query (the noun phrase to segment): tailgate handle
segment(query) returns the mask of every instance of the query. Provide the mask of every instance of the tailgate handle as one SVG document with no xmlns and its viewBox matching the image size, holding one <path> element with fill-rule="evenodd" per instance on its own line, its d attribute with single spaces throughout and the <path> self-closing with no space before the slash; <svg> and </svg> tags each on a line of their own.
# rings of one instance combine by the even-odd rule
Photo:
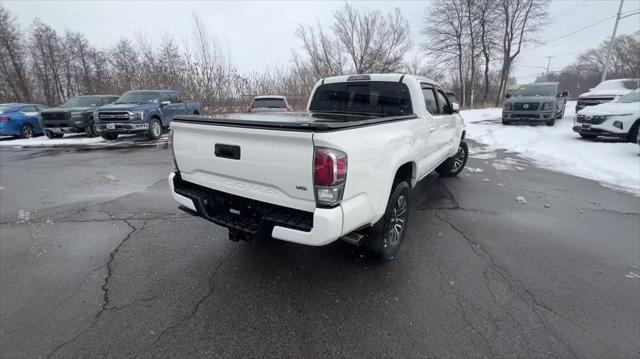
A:
<svg viewBox="0 0 640 359">
<path fill-rule="evenodd" d="M 240 147 L 235 145 L 219 144 L 215 144 L 215 156 L 218 157 L 236 160 L 240 159 L 241 152 Z"/>
</svg>

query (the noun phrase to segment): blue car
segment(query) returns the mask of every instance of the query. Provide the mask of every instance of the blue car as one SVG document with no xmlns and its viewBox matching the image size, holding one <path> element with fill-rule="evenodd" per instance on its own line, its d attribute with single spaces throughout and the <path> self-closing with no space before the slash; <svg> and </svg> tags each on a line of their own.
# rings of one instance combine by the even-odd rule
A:
<svg viewBox="0 0 640 359">
<path fill-rule="evenodd" d="M 14 136 L 22 138 L 30 138 L 36 135 L 41 135 L 44 133 L 41 125 L 41 119 L 40 112 L 48 108 L 47 106 L 38 104 L 10 103 L 5 104 L 0 104 L 0 136 Z"/>
</svg>

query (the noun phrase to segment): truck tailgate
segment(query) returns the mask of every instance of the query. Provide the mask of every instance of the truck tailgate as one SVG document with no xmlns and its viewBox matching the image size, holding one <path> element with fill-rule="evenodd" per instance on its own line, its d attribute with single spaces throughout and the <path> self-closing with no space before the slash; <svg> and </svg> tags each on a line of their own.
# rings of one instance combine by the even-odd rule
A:
<svg viewBox="0 0 640 359">
<path fill-rule="evenodd" d="M 174 153 L 183 180 L 231 194 L 264 202 L 311 212 L 315 210 L 315 200 L 313 188 L 313 132 L 262 129 L 181 122 L 172 122 Z"/>
</svg>

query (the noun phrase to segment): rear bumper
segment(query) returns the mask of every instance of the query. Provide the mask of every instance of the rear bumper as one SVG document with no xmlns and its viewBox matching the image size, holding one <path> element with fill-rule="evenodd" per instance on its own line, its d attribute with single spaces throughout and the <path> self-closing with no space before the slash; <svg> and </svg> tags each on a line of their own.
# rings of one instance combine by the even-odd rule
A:
<svg viewBox="0 0 640 359">
<path fill-rule="evenodd" d="M 340 206 L 328 209 L 316 208 L 313 213 L 286 208 L 235 196 L 213 190 L 184 181 L 180 177 L 179 173 L 173 171 L 168 178 L 172 197 L 179 203 L 194 212 L 199 216 L 229 229 L 246 232 L 250 234 L 269 233 L 275 238 L 296 243 L 314 246 L 321 246 L 331 243 L 341 237 L 343 216 L 342 208 Z M 249 209 L 251 213 L 243 213 Z"/>
</svg>

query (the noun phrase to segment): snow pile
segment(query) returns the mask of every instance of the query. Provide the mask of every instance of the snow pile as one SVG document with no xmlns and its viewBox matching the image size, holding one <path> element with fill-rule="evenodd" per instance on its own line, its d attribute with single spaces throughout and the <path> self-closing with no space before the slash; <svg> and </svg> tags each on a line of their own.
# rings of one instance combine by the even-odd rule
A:
<svg viewBox="0 0 640 359">
<path fill-rule="evenodd" d="M 50 139 L 45 136 L 41 136 L 27 139 L 0 138 L 0 147 L 4 146 L 21 148 L 38 147 L 69 147 L 76 146 L 80 147 L 87 146 L 113 146 L 127 144 L 144 144 L 141 142 L 146 142 L 150 144 L 155 144 L 155 142 L 147 140 L 144 136 L 128 135 L 120 135 L 118 140 L 112 141 L 105 140 L 101 137 L 97 137 L 91 138 L 87 137 L 83 134 L 65 134 L 63 138 Z M 164 134 L 158 141 L 164 142 L 168 139 L 168 135 Z"/>
<path fill-rule="evenodd" d="M 478 142 L 488 145 L 490 149 L 504 149 L 520 153 L 546 168 L 598 181 L 604 184 L 640 194 L 640 147 L 636 144 L 604 139 L 590 140 L 583 139 L 576 133 L 572 131 L 572 125 L 575 114 L 575 101 L 567 103 L 565 118 L 556 122 L 556 126 L 550 127 L 543 124 L 532 126 L 521 124 L 505 126 L 501 124 L 501 108 L 495 108 L 461 111 L 467 126 L 467 137 Z"/>
</svg>

